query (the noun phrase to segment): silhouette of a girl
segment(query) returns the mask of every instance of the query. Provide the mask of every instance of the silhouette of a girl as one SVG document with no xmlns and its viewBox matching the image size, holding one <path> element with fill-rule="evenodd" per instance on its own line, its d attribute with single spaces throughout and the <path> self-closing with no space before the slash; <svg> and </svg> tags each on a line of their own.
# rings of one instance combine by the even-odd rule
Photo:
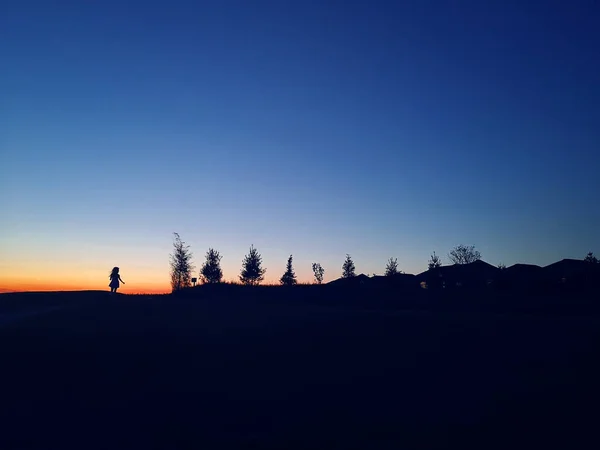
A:
<svg viewBox="0 0 600 450">
<path fill-rule="evenodd" d="M 119 274 L 119 267 L 114 267 L 111 272 L 109 276 L 110 280 L 111 280 L 109 286 L 111 289 L 111 293 L 116 293 L 120 285 L 119 282 L 125 284 L 125 283 L 121 278 Z"/>
</svg>

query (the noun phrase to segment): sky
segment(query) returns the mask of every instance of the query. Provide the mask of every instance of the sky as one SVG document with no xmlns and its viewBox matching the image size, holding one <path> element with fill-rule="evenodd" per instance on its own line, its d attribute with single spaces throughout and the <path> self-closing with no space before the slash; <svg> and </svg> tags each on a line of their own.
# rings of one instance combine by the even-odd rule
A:
<svg viewBox="0 0 600 450">
<path fill-rule="evenodd" d="M 169 292 L 169 256 L 175 231 L 190 245 L 198 269 L 209 246 L 221 251 L 225 280 L 237 280 L 244 255 L 253 244 L 263 256 L 267 282 L 277 282 L 291 253 L 299 281 L 311 281 L 311 262 L 321 262 L 327 281 L 339 278 L 346 253 L 352 256 L 358 273 L 383 273 L 387 258 L 397 257 L 400 271 L 420 273 L 434 250 L 448 264 L 447 253 L 458 244 L 474 245 L 489 264 L 527 263 L 545 265 L 564 258 L 583 258 L 588 251 L 600 252 L 600 5 L 593 1 L 335 1 L 119 1 L 87 2 L 7 0 L 0 7 L 0 290 L 108 289 L 108 272 L 119 265 L 126 292 Z"/>
</svg>

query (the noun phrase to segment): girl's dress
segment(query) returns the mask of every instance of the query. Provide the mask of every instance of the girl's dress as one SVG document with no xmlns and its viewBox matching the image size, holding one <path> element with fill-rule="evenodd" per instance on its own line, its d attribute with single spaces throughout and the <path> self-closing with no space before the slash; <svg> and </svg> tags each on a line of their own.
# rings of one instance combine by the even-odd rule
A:
<svg viewBox="0 0 600 450">
<path fill-rule="evenodd" d="M 111 280 L 109 286 L 109 287 L 114 288 L 119 288 L 120 284 L 119 283 L 119 275 L 112 275 L 110 276 Z"/>
</svg>

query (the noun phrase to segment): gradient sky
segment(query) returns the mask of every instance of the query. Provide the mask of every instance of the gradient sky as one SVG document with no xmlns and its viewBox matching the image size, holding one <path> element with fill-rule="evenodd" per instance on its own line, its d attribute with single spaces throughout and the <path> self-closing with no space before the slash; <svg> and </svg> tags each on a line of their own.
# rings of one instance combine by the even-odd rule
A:
<svg viewBox="0 0 600 450">
<path fill-rule="evenodd" d="M 382 273 L 388 257 L 397 257 L 401 271 L 422 272 L 432 251 L 444 257 L 457 244 L 475 245 L 487 262 L 548 264 L 563 258 L 583 258 L 588 251 L 600 252 L 600 5 L 594 1 L 306 1 L 53 1 L 4 0 L 0 8 L 0 289 L 107 289 L 109 269 L 120 265 L 126 293 L 169 289 L 168 259 L 174 230 L 192 246 L 198 268 L 209 246 L 220 250 L 226 280 L 237 278 L 244 254 L 253 243 L 262 254 L 270 282 L 279 278 L 291 253 L 300 281 L 310 281 L 313 260 L 324 265 L 326 281 L 339 277 L 346 252 L 351 254 L 360 273 Z"/>
</svg>

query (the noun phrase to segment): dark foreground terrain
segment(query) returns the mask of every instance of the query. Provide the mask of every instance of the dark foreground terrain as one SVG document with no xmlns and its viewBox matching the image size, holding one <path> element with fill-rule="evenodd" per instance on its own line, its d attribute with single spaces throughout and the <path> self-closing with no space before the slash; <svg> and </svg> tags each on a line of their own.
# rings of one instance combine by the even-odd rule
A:
<svg viewBox="0 0 600 450">
<path fill-rule="evenodd" d="M 109 295 L 101 292 L 47 294 L 9 294 L 0 296 L 0 449 L 236 448 L 328 448 L 353 449 L 424 448 L 598 448 L 600 330 L 600 317 L 596 314 L 535 314 L 424 308 L 373 310 L 300 302 L 263 302 L 258 295 L 247 299 Z"/>
</svg>

